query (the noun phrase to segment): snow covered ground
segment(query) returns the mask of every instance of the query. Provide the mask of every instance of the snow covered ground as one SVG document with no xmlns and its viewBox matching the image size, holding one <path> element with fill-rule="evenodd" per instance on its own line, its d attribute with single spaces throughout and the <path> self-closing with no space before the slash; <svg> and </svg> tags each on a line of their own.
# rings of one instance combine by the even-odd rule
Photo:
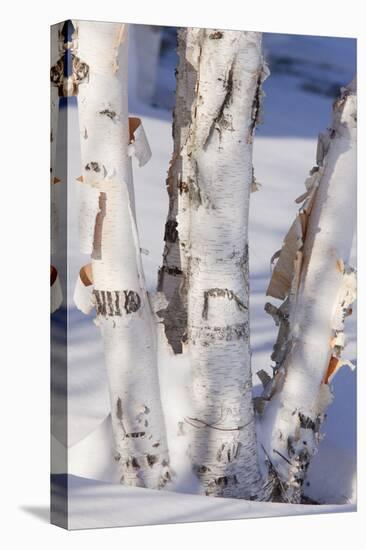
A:
<svg viewBox="0 0 366 550">
<path fill-rule="evenodd" d="M 78 271 L 89 259 L 78 252 L 75 201 L 73 180 L 80 175 L 80 165 L 76 108 L 71 107 L 60 112 L 60 117 L 68 117 L 69 139 L 69 221 L 68 225 L 69 269 L 64 278 L 68 277 L 69 331 L 68 382 L 68 475 L 70 528 L 77 528 L 223 519 L 355 510 L 356 456 L 356 373 L 342 368 L 333 381 L 335 397 L 324 426 L 325 437 L 310 468 L 307 491 L 308 496 L 327 506 L 300 506 L 217 499 L 181 493 L 195 493 L 196 486 L 186 454 L 186 438 L 178 434 L 178 424 L 189 410 L 189 363 L 186 356 L 174 356 L 167 350 L 160 332 L 159 365 L 163 404 L 166 418 L 172 466 L 176 474 L 169 491 L 160 492 L 119 486 L 113 452 L 107 386 L 100 335 L 92 320 L 94 315 L 84 316 L 74 308 L 71 298 Z M 293 201 L 304 192 L 304 180 L 315 161 L 316 135 L 329 123 L 331 104 L 330 91 L 335 83 L 345 83 L 352 78 L 354 59 L 354 40 L 268 35 L 264 42 L 274 66 L 274 75 L 267 80 L 263 124 L 259 129 L 255 142 L 254 161 L 256 178 L 263 186 L 251 196 L 250 230 L 251 343 L 254 392 L 260 391 L 256 371 L 270 368 L 270 354 L 277 333 L 272 320 L 264 311 L 265 293 L 270 273 L 270 257 L 281 247 L 282 239 L 294 218 L 297 206 Z M 141 246 L 150 252 L 142 257 L 149 291 L 154 292 L 162 252 L 164 227 L 168 203 L 165 179 L 172 149 L 170 113 L 165 109 L 139 104 L 131 93 L 131 110 L 142 117 L 153 155 L 149 165 L 134 170 L 138 222 Z M 345 353 L 354 363 L 356 356 L 356 312 L 347 322 L 348 343 Z M 53 440 L 61 455 L 66 443 L 62 436 L 62 405 L 54 426 Z M 62 309 L 54 314 L 52 329 L 56 341 L 62 342 L 61 321 L 66 311 Z M 65 484 L 65 468 L 61 462 L 54 466 L 55 484 Z M 355 266 L 355 245 L 350 263 Z M 59 386 L 60 405 L 63 397 L 63 388 Z M 174 57 L 170 52 L 170 64 Z"/>
<path fill-rule="evenodd" d="M 90 528 L 145 525 L 153 525 L 165 523 L 176 523 L 281 516 L 310 514 L 314 513 L 338 513 L 347 512 L 353 509 L 348 505 L 338 505 L 337 507 L 329 505 L 291 505 L 291 509 L 285 504 L 266 503 L 224 498 L 213 498 L 201 496 L 126 487 L 70 475 L 68 479 L 69 501 L 69 529 L 83 529 Z M 66 480 L 65 476 L 55 476 L 54 483 L 58 487 L 61 495 Z"/>
</svg>

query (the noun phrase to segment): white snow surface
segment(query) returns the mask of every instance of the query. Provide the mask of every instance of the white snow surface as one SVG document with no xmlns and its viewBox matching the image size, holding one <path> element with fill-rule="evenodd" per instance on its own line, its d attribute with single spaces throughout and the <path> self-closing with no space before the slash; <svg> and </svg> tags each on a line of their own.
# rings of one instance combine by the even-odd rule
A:
<svg viewBox="0 0 366 550">
<path fill-rule="evenodd" d="M 310 468 L 306 493 L 322 505 L 290 505 L 196 496 L 196 484 L 186 452 L 187 438 L 179 434 L 177 425 L 189 411 L 190 404 L 188 388 L 190 377 L 189 362 L 186 354 L 174 356 L 167 347 L 162 330 L 159 326 L 159 371 L 172 467 L 175 473 L 167 491 L 155 491 L 121 486 L 118 482 L 117 465 L 114 461 L 107 385 L 100 332 L 93 322 L 94 314 L 86 316 L 76 310 L 71 299 L 80 267 L 88 262 L 88 257 L 79 253 L 73 179 L 80 175 L 80 156 L 76 108 L 68 108 L 69 162 L 68 280 L 69 330 L 68 355 L 68 475 L 69 529 L 96 527 L 185 522 L 314 513 L 339 512 L 356 510 L 356 372 L 345 368 L 340 370 L 333 382 L 335 398 L 323 428 L 324 438 Z M 256 372 L 263 368 L 271 373 L 270 356 L 277 332 L 271 317 L 264 312 L 265 292 L 270 276 L 270 257 L 279 249 L 298 208 L 294 200 L 305 191 L 304 182 L 310 169 L 315 163 L 316 135 L 309 136 L 311 123 L 307 123 L 305 137 L 277 135 L 273 130 L 284 110 L 285 97 L 281 98 L 279 92 L 285 81 L 276 76 L 278 83 L 273 91 L 278 100 L 278 110 L 271 109 L 269 131 L 266 127 L 266 113 L 254 143 L 254 163 L 256 180 L 262 184 L 262 188 L 251 196 L 249 232 L 251 345 L 254 394 L 261 392 Z M 165 181 L 172 150 L 171 125 L 167 112 L 140 105 L 134 100 L 132 104 L 136 115 L 141 116 L 153 155 L 151 161 L 143 168 L 134 167 L 134 180 L 138 225 L 141 247 L 150 251 L 142 256 L 148 290 L 154 293 L 163 249 L 163 238 L 168 202 Z M 356 310 L 345 323 L 349 342 L 343 354 L 354 363 L 356 356 Z M 330 119 L 331 99 L 309 95 L 309 114 L 314 105 L 314 118 L 327 107 Z M 295 99 L 306 98 L 306 93 L 293 91 L 289 98 L 288 126 L 292 124 L 291 104 L 298 119 L 299 115 Z M 53 442 L 61 452 L 65 444 L 54 422 Z M 350 264 L 356 267 L 356 248 L 354 243 Z M 54 466 L 53 474 L 64 474 L 63 466 Z M 259 444 L 265 444 L 265 434 L 258 432 Z M 66 114 L 65 108 L 59 117 Z"/>
<path fill-rule="evenodd" d="M 158 524 L 240 519 L 320 513 L 348 512 L 354 509 L 349 505 L 294 505 L 267 503 L 225 498 L 218 498 L 159 491 L 150 489 L 132 488 L 71 475 L 68 479 L 69 503 L 68 507 L 69 517 L 68 529 L 84 529 L 91 528 L 145 525 L 154 525 Z"/>
</svg>

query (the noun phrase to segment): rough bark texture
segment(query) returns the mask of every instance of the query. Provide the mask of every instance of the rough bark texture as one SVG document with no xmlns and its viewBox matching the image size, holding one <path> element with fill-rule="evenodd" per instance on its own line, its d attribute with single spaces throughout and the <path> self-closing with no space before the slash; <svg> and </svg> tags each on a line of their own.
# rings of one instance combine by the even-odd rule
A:
<svg viewBox="0 0 366 550">
<path fill-rule="evenodd" d="M 77 183 L 80 193 L 80 238 L 82 252 L 91 254 L 91 268 L 81 270 L 75 296 L 76 304 L 84 311 L 89 311 L 90 301 L 96 306 L 97 319 L 103 338 L 110 394 L 112 422 L 117 459 L 120 469 L 121 483 L 152 488 L 162 488 L 170 478 L 168 453 L 163 413 L 161 404 L 157 365 L 155 330 L 143 275 L 134 209 L 131 155 L 135 154 L 142 165 L 151 155 L 139 120 L 128 120 L 127 90 L 127 26 L 122 24 L 84 22 L 78 21 L 79 55 L 89 66 L 88 82 L 79 87 L 79 112 L 83 174 Z M 132 140 L 129 134 L 132 126 Z"/>
<path fill-rule="evenodd" d="M 311 459 L 317 450 L 326 409 L 333 397 L 329 383 L 339 366 L 350 363 L 340 358 L 344 345 L 344 318 L 351 313 L 351 304 L 355 298 L 356 282 L 354 270 L 347 265 L 354 232 L 356 215 L 356 91 L 354 82 L 342 91 L 341 96 L 334 104 L 332 126 L 326 133 L 319 136 L 316 166 L 312 169 L 306 183 L 307 191 L 297 202 L 305 201 L 284 242 L 282 250 L 276 254 L 278 258 L 267 293 L 285 301 L 279 308 L 267 303 L 266 308 L 280 327 L 272 358 L 276 363 L 273 379 L 264 373 L 260 373 L 264 388 L 263 397 L 257 401 L 258 409 L 264 412 L 265 431 L 271 434 L 266 452 L 269 469 L 268 489 L 273 500 L 300 502 L 306 473 Z"/>
<path fill-rule="evenodd" d="M 194 187 L 190 187 L 191 174 L 191 162 L 186 145 L 194 114 L 200 47 L 199 38 L 202 32 L 200 29 L 179 29 L 178 34 L 178 47 L 179 63 L 176 72 L 177 81 L 176 94 L 176 103 L 173 117 L 173 132 L 174 148 L 167 179 L 167 189 L 169 196 L 169 208 L 164 235 L 165 245 L 163 255 L 163 262 L 158 275 L 158 290 L 163 293 L 168 302 L 167 308 L 159 314 L 163 317 L 166 336 L 175 353 L 182 353 L 182 343 L 186 340 L 187 320 L 187 286 L 186 281 L 188 257 L 189 206 Z"/>
<path fill-rule="evenodd" d="M 248 285 L 248 253 L 247 236 L 249 197 L 252 181 L 252 138 L 258 115 L 260 88 L 265 71 L 261 50 L 261 37 L 260 33 L 229 31 L 188 29 L 180 33 L 180 57 L 177 104 L 174 131 L 176 143 L 168 180 L 171 196 L 163 271 L 165 279 L 168 266 L 182 270 L 178 275 L 169 273 L 170 280 L 161 282 L 172 307 L 178 295 L 187 302 L 187 335 L 192 371 L 192 416 L 185 419 L 191 433 L 190 455 L 203 492 L 208 495 L 253 498 L 260 498 L 261 484 L 258 466 L 252 395 L 249 340 Z M 170 328 L 182 330 L 181 324 Z"/>
</svg>

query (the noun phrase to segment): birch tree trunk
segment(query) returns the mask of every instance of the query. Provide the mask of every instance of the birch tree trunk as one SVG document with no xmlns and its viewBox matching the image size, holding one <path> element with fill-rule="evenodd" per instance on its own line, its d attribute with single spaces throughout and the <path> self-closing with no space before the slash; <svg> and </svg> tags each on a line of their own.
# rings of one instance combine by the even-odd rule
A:
<svg viewBox="0 0 366 550">
<path fill-rule="evenodd" d="M 344 345 L 344 319 L 351 311 L 351 305 L 355 297 L 356 280 L 354 270 L 347 265 L 355 227 L 356 210 L 356 87 L 354 82 L 344 89 L 333 107 L 332 128 L 319 136 L 316 167 L 312 169 L 306 183 L 307 191 L 297 202 L 305 201 L 285 240 L 272 275 L 267 294 L 285 301 L 279 309 L 267 303 L 266 309 L 280 326 L 279 333 L 272 357 L 276 364 L 273 379 L 259 372 L 265 387 L 263 397 L 258 403 L 261 408 L 269 400 L 264 412 L 263 425 L 269 436 L 266 452 L 269 469 L 269 487 L 273 500 L 282 500 L 296 503 L 301 501 L 303 485 L 311 458 L 316 452 L 321 435 L 320 431 L 327 407 L 333 398 L 329 383 L 338 368 L 347 362 L 341 356 Z"/>
<path fill-rule="evenodd" d="M 145 287 L 134 209 L 131 161 L 130 155 L 134 152 L 142 165 L 151 156 L 142 129 L 137 119 L 128 120 L 127 87 L 127 63 L 128 25 L 78 21 L 79 55 L 89 66 L 89 80 L 79 90 L 79 113 L 83 175 L 78 183 L 80 195 L 80 239 L 82 252 L 91 254 L 91 266 L 81 270 L 75 297 L 78 307 L 87 313 L 94 303 L 103 339 L 110 394 L 112 423 L 118 464 L 121 472 L 121 483 L 152 488 L 162 488 L 170 478 L 166 434 L 160 395 L 156 352 L 155 331 L 148 297 Z M 130 129 L 133 137 L 130 144 Z"/>
<path fill-rule="evenodd" d="M 203 30 L 183 28 L 178 31 L 178 51 L 179 61 L 177 70 L 176 103 L 173 116 L 173 132 L 174 148 L 167 179 L 167 189 L 169 196 L 169 208 L 164 235 L 165 245 L 163 255 L 163 262 L 158 275 L 158 291 L 163 293 L 168 303 L 167 308 L 159 313 L 163 317 L 166 336 L 175 353 L 182 353 L 182 343 L 186 341 L 187 321 L 187 269 L 189 256 L 188 249 L 189 216 L 191 172 L 190 166 L 191 162 L 186 145 L 192 122 L 194 111 L 200 48 L 200 37 Z"/>
<path fill-rule="evenodd" d="M 253 177 L 252 158 L 252 139 L 258 116 L 262 80 L 265 75 L 260 33 L 231 31 L 189 29 L 180 36 L 181 75 L 190 93 L 177 107 L 175 125 L 183 119 L 181 160 L 173 159 L 172 177 L 178 180 L 178 222 L 179 246 L 185 250 L 181 256 L 187 292 L 187 333 L 192 372 L 192 416 L 185 419 L 191 433 L 190 456 L 204 494 L 245 498 L 261 498 L 261 481 L 258 467 L 252 391 L 249 338 L 248 239 L 248 219 L 249 197 Z M 183 125 L 189 109 L 190 113 L 189 127 Z M 187 47 L 187 59 L 182 61 L 183 47 Z M 186 196 L 184 206 L 179 204 L 181 195 Z M 179 170 L 177 179 L 173 169 Z"/>
</svg>

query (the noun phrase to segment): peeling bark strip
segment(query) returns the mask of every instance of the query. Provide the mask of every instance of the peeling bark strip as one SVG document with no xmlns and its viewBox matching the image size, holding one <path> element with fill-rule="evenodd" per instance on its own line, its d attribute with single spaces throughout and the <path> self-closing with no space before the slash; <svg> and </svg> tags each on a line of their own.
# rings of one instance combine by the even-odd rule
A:
<svg viewBox="0 0 366 550">
<path fill-rule="evenodd" d="M 103 192 L 99 194 L 98 206 L 99 204 L 99 209 L 98 213 L 95 218 L 94 223 L 94 233 L 93 246 L 92 259 L 102 259 L 102 239 L 103 225 L 103 221 L 106 215 L 106 205 L 107 199 L 106 194 L 107 193 Z"/>
<path fill-rule="evenodd" d="M 62 289 L 59 276 L 57 270 L 54 266 L 51 266 L 51 275 L 50 279 L 51 291 L 50 310 L 51 314 L 53 313 L 61 307 L 63 299 Z"/>
<path fill-rule="evenodd" d="M 261 480 L 258 466 L 251 380 L 248 301 L 248 214 L 252 177 L 252 142 L 253 120 L 258 115 L 252 111 L 258 84 L 265 75 L 260 33 L 216 30 L 189 29 L 180 34 L 180 70 L 186 68 L 181 86 L 191 99 L 190 105 L 178 103 L 175 125 L 181 122 L 184 113 L 187 119 L 187 129 L 183 128 L 184 139 L 171 168 L 182 172 L 172 175 L 174 187 L 180 180 L 188 183 L 188 193 L 179 194 L 173 187 L 171 198 L 175 205 L 175 216 L 169 219 L 177 222 L 179 245 L 175 249 L 183 274 L 184 287 L 180 287 L 180 294 L 187 293 L 187 333 L 192 372 L 193 415 L 185 420 L 191 436 L 190 452 L 195 471 L 201 483 L 201 492 L 209 495 L 245 498 L 261 498 Z M 172 260 L 170 244 L 166 238 L 167 259 Z"/>
<path fill-rule="evenodd" d="M 166 433 L 160 397 L 154 326 L 144 281 L 134 209 L 134 196 L 132 176 L 132 156 L 136 156 L 140 166 L 147 162 L 151 153 L 139 119 L 128 120 L 127 89 L 127 26 L 122 24 L 79 21 L 75 24 L 78 35 L 78 52 L 89 68 L 88 79 L 81 83 L 78 97 L 80 137 L 83 173 L 76 183 L 80 190 L 79 213 L 80 241 L 82 251 L 91 254 L 91 277 L 93 285 L 89 285 L 87 290 L 80 274 L 75 296 L 76 305 L 87 312 L 91 301 L 95 304 L 98 324 L 102 334 L 111 403 L 111 413 L 116 455 L 121 477 L 121 483 L 151 488 L 162 488 L 170 479 Z M 132 138 L 129 132 L 132 125 Z"/>
<path fill-rule="evenodd" d="M 304 202 L 284 241 L 282 250 L 273 257 L 278 259 L 273 271 L 267 294 L 285 300 L 279 309 L 267 303 L 266 308 L 280 327 L 272 358 L 275 362 L 274 378 L 264 380 L 264 394 L 257 402 L 259 410 L 264 411 L 265 432 L 272 434 L 266 448 L 269 471 L 268 488 L 273 500 L 300 502 L 303 498 L 303 485 L 311 459 L 317 451 L 326 410 L 333 397 L 329 382 L 340 366 L 351 363 L 341 357 L 345 343 L 344 323 L 356 294 L 356 279 L 354 270 L 345 263 L 349 257 L 355 227 L 356 197 L 356 86 L 354 82 L 341 90 L 341 95 L 333 107 L 332 128 L 325 134 L 320 134 L 317 149 L 317 166 L 312 169 L 305 183 L 307 190 L 296 202 Z"/>
</svg>

